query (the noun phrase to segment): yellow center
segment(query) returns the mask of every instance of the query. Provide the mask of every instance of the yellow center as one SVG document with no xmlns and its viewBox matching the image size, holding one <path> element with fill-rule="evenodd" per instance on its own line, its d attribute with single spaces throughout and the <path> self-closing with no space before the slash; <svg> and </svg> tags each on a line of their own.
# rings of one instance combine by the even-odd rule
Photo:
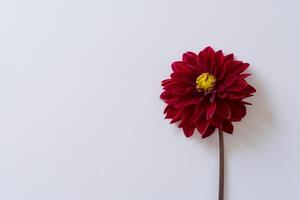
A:
<svg viewBox="0 0 300 200">
<path fill-rule="evenodd" d="M 197 77 L 196 82 L 196 88 L 198 91 L 202 91 L 206 92 L 212 90 L 214 87 L 216 80 L 216 78 L 212 75 L 208 73 L 203 73 Z"/>
</svg>

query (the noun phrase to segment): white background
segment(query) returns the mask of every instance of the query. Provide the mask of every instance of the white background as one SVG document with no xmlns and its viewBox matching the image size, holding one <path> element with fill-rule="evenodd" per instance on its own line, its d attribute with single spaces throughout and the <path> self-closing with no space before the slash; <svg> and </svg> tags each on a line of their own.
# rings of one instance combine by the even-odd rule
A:
<svg viewBox="0 0 300 200">
<path fill-rule="evenodd" d="M 237 1 L 177 1 L 153 0 L 149 1 L 93 0 L 1 0 L 0 5 L 0 199 L 7 200 L 182 200 L 217 200 L 218 152 L 217 134 L 202 141 L 197 133 L 190 140 L 184 137 L 181 130 L 164 119 L 162 112 L 165 105 L 159 98 L 161 91 L 160 81 L 169 76 L 171 62 L 181 59 L 182 53 L 189 50 L 197 52 L 208 45 L 228 53 L 234 52 L 238 58 L 252 64 L 250 71 L 254 75 L 247 80 L 257 88 L 257 94 L 248 101 L 255 104 L 249 108 L 247 116 L 242 123 L 236 123 L 234 135 L 225 135 L 226 155 L 226 200 L 299 199 L 300 158 L 299 91 L 300 14 L 299 9 L 300 5 L 297 0 L 283 1 L 267 0 Z"/>
</svg>

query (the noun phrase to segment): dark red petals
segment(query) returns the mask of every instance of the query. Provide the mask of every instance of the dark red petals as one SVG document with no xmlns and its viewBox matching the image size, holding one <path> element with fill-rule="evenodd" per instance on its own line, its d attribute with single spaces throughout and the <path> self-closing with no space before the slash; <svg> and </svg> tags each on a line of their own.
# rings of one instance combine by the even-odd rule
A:
<svg viewBox="0 0 300 200">
<path fill-rule="evenodd" d="M 215 56 L 216 64 L 217 66 L 221 66 L 223 63 L 225 58 L 223 54 L 222 50 L 220 50 L 216 52 Z"/>
<path fill-rule="evenodd" d="M 251 105 L 253 104 L 245 101 L 242 101 L 240 102 L 246 105 Z"/>
<path fill-rule="evenodd" d="M 207 47 L 198 54 L 191 52 L 187 52 L 183 54 L 182 61 L 177 61 L 171 64 L 172 72 L 169 79 L 163 80 L 161 83 L 164 91 L 161 93 L 160 97 L 167 105 L 164 110 L 165 118 L 170 119 L 170 123 L 178 123 L 178 127 L 182 128 L 186 137 L 191 137 L 196 129 L 200 132 L 202 138 L 205 138 L 214 133 L 215 129 L 219 129 L 227 133 L 232 133 L 234 128 L 232 122 L 240 121 L 246 114 L 246 105 L 252 105 L 243 99 L 251 96 L 256 92 L 255 88 L 248 84 L 245 79 L 252 74 L 245 72 L 250 65 L 241 61 L 235 60 L 233 54 L 225 55 L 221 50 L 216 52 L 210 47 Z M 205 92 L 200 92 L 196 90 L 196 80 L 198 76 L 206 71 L 216 77 L 216 83 L 212 91 Z"/>
<path fill-rule="evenodd" d="M 219 98 L 224 99 L 227 97 L 227 93 L 224 91 L 220 92 L 218 92 L 217 95 Z"/>
<path fill-rule="evenodd" d="M 179 110 L 181 110 L 180 114 L 181 112 L 181 123 L 178 125 L 181 127 L 188 125 L 191 125 L 190 121 L 191 115 L 191 114 L 193 111 L 194 107 L 192 106 L 188 106 L 182 109 Z"/>
<path fill-rule="evenodd" d="M 200 74 L 203 73 L 203 70 L 200 69 L 197 63 L 197 65 L 186 64 L 188 63 L 181 61 L 176 61 L 172 63 L 171 67 L 174 73 L 185 73 L 185 74 L 187 73 L 191 75 L 191 76 L 195 78 L 196 77 Z M 197 57 L 196 59 L 198 59 Z"/>
<path fill-rule="evenodd" d="M 232 73 L 237 74 L 236 72 L 240 67 L 241 65 L 242 67 L 243 62 L 239 61 L 230 61 L 226 63 L 230 65 L 227 66 L 228 70 L 227 68 L 228 73 Z"/>
<path fill-rule="evenodd" d="M 252 75 L 249 73 L 245 73 L 247 74 L 240 74 L 239 77 L 240 79 L 244 79 Z"/>
<path fill-rule="evenodd" d="M 246 68 L 247 70 L 250 65 L 249 63 L 243 63 L 237 67 L 234 71 L 236 74 L 240 74 L 246 70 Z"/>
<path fill-rule="evenodd" d="M 217 115 L 221 116 L 222 118 L 229 119 L 231 116 L 231 110 L 229 105 L 227 101 L 219 100 L 217 103 Z"/>
<path fill-rule="evenodd" d="M 176 98 L 173 96 L 175 95 L 173 95 L 167 91 L 165 91 L 161 93 L 160 98 L 165 101 L 168 100 Z"/>
<path fill-rule="evenodd" d="M 186 65 L 187 64 L 181 61 L 175 61 L 177 62 L 173 62 L 171 66 L 171 67 L 174 73 L 175 72 L 180 72 L 187 73 L 191 72 L 191 69 Z"/>
<path fill-rule="evenodd" d="M 189 120 L 191 121 L 188 121 L 192 124 L 193 124 L 198 120 L 201 115 L 202 109 L 200 109 L 199 110 L 198 105 L 195 105 L 193 112 L 192 112 Z"/>
<path fill-rule="evenodd" d="M 175 72 L 177 73 L 172 73 L 170 76 L 172 80 L 173 78 L 173 81 L 177 82 L 181 82 L 190 84 L 194 84 L 197 77 L 193 77 L 195 76 L 191 73 L 187 72 Z"/>
<path fill-rule="evenodd" d="M 218 68 L 217 72 L 216 73 L 216 77 L 218 80 L 222 80 L 225 75 L 226 69 L 225 71 L 225 66 L 224 65 L 220 65 Z"/>
<path fill-rule="evenodd" d="M 208 64 L 207 60 L 203 54 L 203 51 L 201 51 L 198 55 L 199 66 L 203 71 L 207 72 L 209 71 Z"/>
<path fill-rule="evenodd" d="M 208 61 L 208 65 L 210 69 L 211 75 L 212 73 L 215 77 L 216 76 L 218 68 L 217 70 L 218 65 L 217 67 L 216 62 L 214 55 L 213 57 L 212 55 Z"/>
<path fill-rule="evenodd" d="M 201 133 L 201 137 L 204 138 L 211 136 L 214 132 L 216 128 L 217 127 L 211 126 L 210 125 L 202 135 Z"/>
<path fill-rule="evenodd" d="M 171 124 L 175 123 L 181 120 L 181 117 L 179 113 L 177 113 L 172 119 L 170 123 Z"/>
<path fill-rule="evenodd" d="M 191 137 L 193 135 L 195 127 L 192 125 L 190 126 L 184 126 L 183 129 L 184 133 L 186 137 Z"/>
<path fill-rule="evenodd" d="M 229 120 L 225 119 L 222 120 L 222 125 L 220 129 L 225 132 L 231 134 L 233 133 L 233 129 L 234 129 L 232 124 Z"/>
<path fill-rule="evenodd" d="M 171 79 L 166 79 L 162 81 L 161 82 L 161 86 L 165 86 L 172 83 L 174 81 Z"/>
<path fill-rule="evenodd" d="M 206 117 L 207 119 L 211 119 L 214 114 L 216 110 L 216 103 L 214 102 L 210 104 L 208 108 L 206 113 Z"/>
<path fill-rule="evenodd" d="M 171 105 L 167 105 L 165 108 L 163 113 L 165 114 L 172 108 L 173 108 Z"/>
<path fill-rule="evenodd" d="M 222 92 L 226 89 L 225 88 L 224 84 L 218 84 L 214 87 L 216 87 L 216 92 Z"/>
<path fill-rule="evenodd" d="M 204 133 L 208 127 L 209 125 L 209 121 L 206 120 L 205 117 L 201 117 L 199 121 L 197 122 L 196 126 L 197 130 L 201 133 Z"/>
<path fill-rule="evenodd" d="M 198 54 L 198 58 L 199 64 L 200 67 L 203 71 L 208 72 L 213 74 L 213 68 L 215 64 L 214 65 L 215 61 L 214 55 L 215 57 L 215 51 L 210 47 L 206 47 L 205 49 Z"/>
<path fill-rule="evenodd" d="M 169 89 L 172 94 L 179 95 L 187 95 L 194 91 L 194 87 L 191 86 L 181 85 L 178 84 L 176 87 L 173 87 Z"/>
<path fill-rule="evenodd" d="M 175 109 L 172 105 L 172 108 L 167 112 L 166 117 L 166 118 L 171 119 L 172 119 L 170 123 L 171 123 L 171 124 L 179 121 L 180 119 L 181 121 L 182 115 L 181 110 Z"/>
<path fill-rule="evenodd" d="M 165 118 L 167 119 L 171 119 L 176 115 L 176 111 L 174 110 L 168 110 L 170 111 L 166 112 Z"/>
<path fill-rule="evenodd" d="M 224 81 L 224 86 L 225 88 L 231 86 L 237 79 L 238 81 L 238 76 L 235 74 L 229 74 L 226 78 L 225 83 Z"/>
<path fill-rule="evenodd" d="M 190 123 L 195 123 L 199 120 L 201 120 L 205 119 L 206 115 L 206 111 L 210 103 L 209 102 L 207 99 L 202 99 L 202 100 L 199 104 L 195 105 L 196 107 L 194 108 L 195 110 L 192 114 L 190 119 Z"/>
<path fill-rule="evenodd" d="M 206 47 L 203 51 L 203 59 L 206 66 L 207 72 L 208 72 L 215 75 L 214 70 L 216 67 L 215 55 L 215 51 L 210 47 Z"/>
<path fill-rule="evenodd" d="M 178 102 L 177 101 L 175 107 L 181 108 L 185 107 L 189 105 L 198 104 L 202 101 L 202 98 L 198 96 L 193 96 L 195 97 L 185 98 L 180 98 L 179 97 Z"/>
<path fill-rule="evenodd" d="M 227 99 L 234 101 L 241 100 L 247 97 L 247 95 L 246 94 L 238 93 L 227 93 Z"/>
<path fill-rule="evenodd" d="M 222 118 L 220 116 L 216 115 L 214 115 L 209 121 L 211 125 L 215 126 L 217 128 L 221 128 L 222 120 Z"/>
<path fill-rule="evenodd" d="M 250 93 L 248 94 L 252 93 L 255 93 L 256 91 L 256 89 L 250 85 L 248 85 L 247 88 L 246 88 L 242 91 L 245 93 Z"/>
<path fill-rule="evenodd" d="M 231 116 L 229 120 L 234 122 L 235 121 L 241 121 L 241 120 L 246 114 L 246 108 L 244 104 L 239 102 L 232 102 L 228 105 L 230 105 L 231 112 Z"/>
<path fill-rule="evenodd" d="M 225 56 L 224 60 L 226 61 L 230 61 L 234 59 L 234 54 L 229 54 Z"/>
<path fill-rule="evenodd" d="M 248 87 L 248 84 L 245 80 L 241 79 L 236 81 L 235 80 L 234 84 L 233 84 L 226 89 L 226 91 L 230 91 L 234 92 L 241 91 Z"/>
<path fill-rule="evenodd" d="M 184 52 L 182 59 L 184 63 L 185 61 L 185 63 L 190 65 L 197 66 L 199 65 L 198 57 L 195 53 L 191 52 L 186 52 L 185 54 Z"/>
<path fill-rule="evenodd" d="M 213 55 L 215 52 L 213 48 L 209 46 L 207 47 L 203 50 L 203 52 L 208 54 L 209 55 Z"/>
</svg>

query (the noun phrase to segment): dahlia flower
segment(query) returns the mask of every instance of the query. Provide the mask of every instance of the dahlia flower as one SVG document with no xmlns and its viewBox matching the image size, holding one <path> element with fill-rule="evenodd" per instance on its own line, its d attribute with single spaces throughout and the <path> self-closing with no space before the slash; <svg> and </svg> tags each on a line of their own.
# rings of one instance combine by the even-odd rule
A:
<svg viewBox="0 0 300 200">
<path fill-rule="evenodd" d="M 217 129 L 231 134 L 234 128 L 232 122 L 238 122 L 246 115 L 246 105 L 252 105 L 243 99 L 251 96 L 256 92 L 255 88 L 248 84 L 245 79 L 251 74 L 243 72 L 249 67 L 249 64 L 235 59 L 233 54 L 226 55 L 220 50 L 215 52 L 211 47 L 207 47 L 198 54 L 191 52 L 187 52 L 183 54 L 182 61 L 175 61 L 171 66 L 173 71 L 168 79 L 162 81 L 163 91 L 160 97 L 167 105 L 164 110 L 165 118 L 170 119 L 172 123 L 178 122 L 178 127 L 182 128 L 186 137 L 192 136 L 196 128 L 204 139 L 209 136 Z"/>
</svg>

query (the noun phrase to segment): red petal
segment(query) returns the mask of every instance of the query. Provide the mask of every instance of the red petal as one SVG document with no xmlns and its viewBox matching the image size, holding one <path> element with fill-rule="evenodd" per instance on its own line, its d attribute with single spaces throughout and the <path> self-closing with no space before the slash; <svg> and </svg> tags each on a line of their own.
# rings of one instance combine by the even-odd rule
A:
<svg viewBox="0 0 300 200">
<path fill-rule="evenodd" d="M 220 51 L 217 51 L 215 55 L 216 63 L 217 66 L 221 66 L 223 64 L 224 60 L 224 56 L 222 50 L 218 50 Z"/>
<path fill-rule="evenodd" d="M 241 74 L 240 73 L 239 78 L 244 79 L 250 76 L 251 75 L 253 74 L 247 73 L 245 74 Z"/>
<path fill-rule="evenodd" d="M 186 108 L 182 109 L 181 114 L 181 120 L 182 118 L 180 126 L 184 127 L 186 125 L 190 125 L 191 123 L 190 124 L 191 112 L 192 114 L 194 107 L 192 106 L 188 106 L 190 107 L 184 107 Z"/>
<path fill-rule="evenodd" d="M 243 63 L 243 64 L 238 66 L 234 72 L 237 74 L 241 74 L 243 72 L 247 69 L 249 69 L 247 68 L 251 65 L 248 63 Z"/>
<path fill-rule="evenodd" d="M 239 74 L 235 72 L 243 65 L 243 62 L 241 61 L 232 61 L 230 65 L 228 67 L 228 73 L 230 73 Z"/>
<path fill-rule="evenodd" d="M 234 61 L 232 60 L 225 60 L 223 66 L 222 64 L 219 68 L 218 77 L 219 80 L 224 78 L 225 74 L 230 73 L 230 68 L 231 70 L 232 65 L 234 65 Z"/>
<path fill-rule="evenodd" d="M 217 128 L 220 128 L 222 124 L 222 118 L 220 116 L 216 115 L 214 115 L 209 121 L 211 125 L 212 125 Z"/>
<path fill-rule="evenodd" d="M 212 91 L 214 92 L 211 92 L 210 102 L 214 102 L 215 100 L 216 95 L 216 91 Z"/>
<path fill-rule="evenodd" d="M 222 92 L 218 92 L 217 94 L 219 98 L 223 99 L 227 97 L 227 93 L 224 91 Z"/>
<path fill-rule="evenodd" d="M 217 84 L 216 87 L 216 91 L 218 92 L 222 92 L 226 89 L 225 88 L 224 84 Z"/>
<path fill-rule="evenodd" d="M 169 110 L 173 108 L 171 105 L 167 105 L 164 110 L 163 114 L 167 113 Z"/>
<path fill-rule="evenodd" d="M 228 54 L 230 55 L 225 56 L 223 60 L 222 64 L 219 65 L 217 73 L 217 77 L 220 81 L 223 78 L 226 73 L 230 68 L 229 66 L 233 64 L 233 54 Z"/>
<path fill-rule="evenodd" d="M 247 97 L 247 95 L 239 92 L 235 92 L 237 93 L 227 93 L 227 97 L 228 99 L 236 101 L 237 100 L 241 100 Z"/>
<path fill-rule="evenodd" d="M 251 105 L 253 104 L 245 101 L 240 102 L 246 105 Z"/>
<path fill-rule="evenodd" d="M 194 114 L 192 115 L 190 119 L 190 123 L 196 123 L 197 121 L 202 119 L 203 121 L 203 117 L 206 121 L 205 116 L 206 118 L 206 111 L 208 107 L 210 104 L 210 102 L 206 99 L 202 99 L 202 101 L 198 104 L 196 106 Z M 201 119 L 199 118 L 202 117 Z"/>
<path fill-rule="evenodd" d="M 186 87 L 195 87 L 195 84 L 191 83 L 191 80 L 190 82 L 186 82 L 178 80 L 172 79 L 172 81 L 166 83 L 165 81 L 163 88 L 165 90 L 167 90 L 172 89 L 178 87 L 178 86 L 181 87 L 181 86 Z"/>
<path fill-rule="evenodd" d="M 206 60 L 205 55 L 202 54 L 204 54 L 202 50 L 198 55 L 199 65 L 199 66 L 202 70 L 207 72 L 209 68 L 208 69 L 207 62 L 207 58 Z"/>
<path fill-rule="evenodd" d="M 235 61 L 233 60 L 228 60 L 224 62 L 224 68 L 227 72 L 231 72 L 230 71 L 232 67 L 233 66 L 234 66 Z"/>
<path fill-rule="evenodd" d="M 248 85 L 246 81 L 242 79 L 240 80 L 238 80 L 233 83 L 235 84 L 233 84 L 226 89 L 228 91 L 232 91 L 234 92 L 241 91 L 246 88 L 247 88 Z"/>
<path fill-rule="evenodd" d="M 240 121 L 246 114 L 246 108 L 244 104 L 239 102 L 232 102 L 228 105 L 230 105 L 231 112 L 231 116 L 229 120 L 232 121 Z"/>
<path fill-rule="evenodd" d="M 184 126 L 183 129 L 184 133 L 186 137 L 191 137 L 193 135 L 195 127 L 193 126 Z"/>
<path fill-rule="evenodd" d="M 226 71 L 223 64 L 219 66 L 217 72 L 216 76 L 218 80 L 221 80 L 224 76 Z"/>
<path fill-rule="evenodd" d="M 210 46 L 207 46 L 204 50 L 203 48 L 203 52 L 210 54 L 214 54 L 215 53 L 214 49 Z"/>
<path fill-rule="evenodd" d="M 177 110 L 173 113 L 176 113 L 170 118 L 172 119 L 170 123 L 171 124 L 177 122 L 181 119 L 182 113 L 182 111 L 181 110 Z"/>
<path fill-rule="evenodd" d="M 229 104 L 228 105 L 227 101 L 223 101 L 221 100 L 217 102 L 217 114 L 222 117 L 228 119 L 230 118 L 231 114 L 231 112 Z"/>
<path fill-rule="evenodd" d="M 216 103 L 214 102 L 212 103 L 211 103 L 207 110 L 206 114 L 206 118 L 209 119 L 211 119 L 214 114 L 216 110 Z"/>
<path fill-rule="evenodd" d="M 208 70 L 208 72 L 215 75 L 214 71 L 215 67 L 215 60 L 214 55 L 215 57 L 215 51 L 209 46 L 207 47 L 203 50 L 204 59 L 206 60 L 206 66 Z"/>
<path fill-rule="evenodd" d="M 212 55 L 208 61 L 208 64 L 211 70 L 210 71 L 215 77 L 218 70 L 217 67 L 218 67 L 215 60 L 215 56 L 213 54 L 213 57 Z"/>
<path fill-rule="evenodd" d="M 176 72 L 172 73 L 170 76 L 172 80 L 173 78 L 173 81 L 178 82 L 186 83 L 192 85 L 193 85 L 196 79 L 196 78 L 193 74 L 189 73 L 178 72 L 174 73 Z"/>
<path fill-rule="evenodd" d="M 171 66 L 172 70 L 175 72 L 191 72 L 190 69 L 186 64 L 187 63 L 185 63 L 181 61 L 175 61 L 177 62 L 173 62 Z"/>
<path fill-rule="evenodd" d="M 166 79 L 162 81 L 161 82 L 161 86 L 164 86 L 169 84 L 173 82 L 172 79 Z"/>
<path fill-rule="evenodd" d="M 221 130 L 222 130 L 227 133 L 232 134 L 233 132 L 233 127 L 232 123 L 228 120 L 224 119 L 222 122 L 222 126 Z"/>
<path fill-rule="evenodd" d="M 171 124 L 178 122 L 181 118 L 179 116 L 177 117 L 174 116 L 170 123 Z"/>
<path fill-rule="evenodd" d="M 201 116 L 197 123 L 196 127 L 200 133 L 204 133 L 205 132 L 209 125 L 209 121 L 208 121 L 202 116 Z"/>
<path fill-rule="evenodd" d="M 208 137 L 214 133 L 215 129 L 215 127 L 213 126 L 209 126 L 206 130 L 202 135 L 202 138 L 204 138 Z"/>
<path fill-rule="evenodd" d="M 248 87 L 243 90 L 242 92 L 245 93 L 255 93 L 256 91 L 256 89 L 250 85 L 248 83 Z"/>
<path fill-rule="evenodd" d="M 215 52 L 212 48 L 208 46 L 209 47 L 207 47 L 198 54 L 199 67 L 204 71 L 212 73 L 211 69 L 209 65 L 210 61 L 210 59 L 214 57 Z"/>
<path fill-rule="evenodd" d="M 185 95 L 190 94 L 193 90 L 194 92 L 194 87 L 183 85 L 177 84 L 179 85 L 177 85 L 174 87 L 168 89 L 168 92 L 169 90 L 172 94 L 179 95 Z"/>
<path fill-rule="evenodd" d="M 187 52 L 183 54 L 182 58 L 183 62 L 184 62 L 191 65 L 195 66 L 199 66 L 198 56 L 193 52 Z"/>
<path fill-rule="evenodd" d="M 176 98 L 174 96 L 174 95 L 169 92 L 165 91 L 161 93 L 160 98 L 165 101 L 168 100 Z"/>
<path fill-rule="evenodd" d="M 198 104 L 202 101 L 202 98 L 198 96 L 194 96 L 196 97 L 188 97 L 183 99 L 179 99 L 175 105 L 175 107 L 185 107 L 189 105 Z"/>
<path fill-rule="evenodd" d="M 229 54 L 227 55 L 226 55 L 224 59 L 225 61 L 229 61 L 234 59 L 234 54 Z"/>
<path fill-rule="evenodd" d="M 165 119 L 171 119 L 176 115 L 176 111 L 174 110 L 169 110 L 166 114 Z"/>
<path fill-rule="evenodd" d="M 238 78 L 235 74 L 229 74 L 226 78 L 226 79 L 224 84 L 226 89 L 228 87 L 235 82 Z"/>
</svg>

